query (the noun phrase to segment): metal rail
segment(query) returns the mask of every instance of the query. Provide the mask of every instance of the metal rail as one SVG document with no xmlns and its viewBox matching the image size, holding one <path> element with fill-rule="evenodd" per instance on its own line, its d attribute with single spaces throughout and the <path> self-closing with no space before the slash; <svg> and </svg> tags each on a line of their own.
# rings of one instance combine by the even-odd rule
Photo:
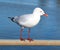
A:
<svg viewBox="0 0 60 50">
<path fill-rule="evenodd" d="M 0 39 L 0 45 L 21 45 L 28 46 L 26 45 L 31 46 L 42 46 L 40 45 L 45 46 L 50 46 L 48 45 L 53 46 L 60 46 L 60 40 L 37 40 L 31 41 L 31 42 L 27 40 L 23 41 L 20 41 L 19 39 Z"/>
</svg>

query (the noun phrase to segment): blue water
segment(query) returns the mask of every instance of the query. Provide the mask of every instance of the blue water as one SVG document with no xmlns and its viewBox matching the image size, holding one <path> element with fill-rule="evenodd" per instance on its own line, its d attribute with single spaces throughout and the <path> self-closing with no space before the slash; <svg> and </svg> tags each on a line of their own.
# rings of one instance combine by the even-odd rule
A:
<svg viewBox="0 0 60 50">
<path fill-rule="evenodd" d="M 39 24 L 31 29 L 31 38 L 36 39 L 42 39 L 47 40 L 45 39 L 50 40 L 60 40 L 60 1 L 58 0 L 0 0 L 0 39 L 19 39 L 20 35 L 20 26 L 19 26 L 16 24 L 10 21 L 8 18 L 9 17 L 19 16 L 24 14 L 31 13 L 32 13 L 33 9 L 36 7 L 41 7 L 49 16 L 47 18 L 43 16 L 42 15 L 41 20 Z M 60 46 L 0 46 L 0 50 L 21 50 L 19 49 L 24 50 L 29 50 L 27 49 L 34 50 L 49 50 L 47 49 L 52 50 L 60 50 Z M 27 30 L 26 28 L 23 33 L 23 37 L 26 38 L 27 38 L 27 33 L 28 35 Z"/>
</svg>

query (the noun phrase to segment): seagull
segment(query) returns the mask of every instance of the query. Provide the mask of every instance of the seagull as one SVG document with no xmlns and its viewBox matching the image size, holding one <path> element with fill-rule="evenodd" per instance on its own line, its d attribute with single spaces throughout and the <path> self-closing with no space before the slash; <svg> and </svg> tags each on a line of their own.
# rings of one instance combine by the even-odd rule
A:
<svg viewBox="0 0 60 50">
<path fill-rule="evenodd" d="M 36 7 L 31 14 L 26 14 L 19 16 L 12 17 L 8 17 L 10 20 L 11 18 L 11 21 L 16 23 L 17 24 L 21 27 L 20 34 L 20 40 L 22 41 L 26 40 L 22 37 L 22 33 L 24 29 L 24 28 L 28 28 L 28 36 L 27 40 L 32 41 L 34 40 L 31 38 L 30 37 L 30 32 L 31 28 L 37 25 L 41 19 L 42 14 L 43 15 L 47 17 L 49 15 L 45 13 L 41 8 L 37 7 Z"/>
</svg>

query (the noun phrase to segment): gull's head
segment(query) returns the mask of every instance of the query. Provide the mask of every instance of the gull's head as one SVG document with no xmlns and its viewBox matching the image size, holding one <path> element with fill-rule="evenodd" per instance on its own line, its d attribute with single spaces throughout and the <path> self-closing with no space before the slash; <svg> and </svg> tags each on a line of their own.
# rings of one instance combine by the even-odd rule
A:
<svg viewBox="0 0 60 50">
<path fill-rule="evenodd" d="M 45 13 L 41 8 L 38 7 L 34 9 L 33 14 L 40 16 L 45 15 L 43 16 L 47 16 L 49 15 Z"/>
</svg>

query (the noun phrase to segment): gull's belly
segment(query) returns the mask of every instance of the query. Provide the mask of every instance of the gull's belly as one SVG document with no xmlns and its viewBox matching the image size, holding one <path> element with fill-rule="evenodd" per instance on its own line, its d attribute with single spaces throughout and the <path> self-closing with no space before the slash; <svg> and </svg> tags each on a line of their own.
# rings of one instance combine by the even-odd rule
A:
<svg viewBox="0 0 60 50">
<path fill-rule="evenodd" d="M 35 19 L 31 19 L 25 22 L 20 22 L 20 26 L 21 25 L 25 27 L 33 27 L 39 23 L 40 19 L 41 18 L 37 18 Z"/>
<path fill-rule="evenodd" d="M 27 23 L 23 26 L 28 27 L 33 27 L 39 23 L 39 21 L 31 21 Z"/>
</svg>

